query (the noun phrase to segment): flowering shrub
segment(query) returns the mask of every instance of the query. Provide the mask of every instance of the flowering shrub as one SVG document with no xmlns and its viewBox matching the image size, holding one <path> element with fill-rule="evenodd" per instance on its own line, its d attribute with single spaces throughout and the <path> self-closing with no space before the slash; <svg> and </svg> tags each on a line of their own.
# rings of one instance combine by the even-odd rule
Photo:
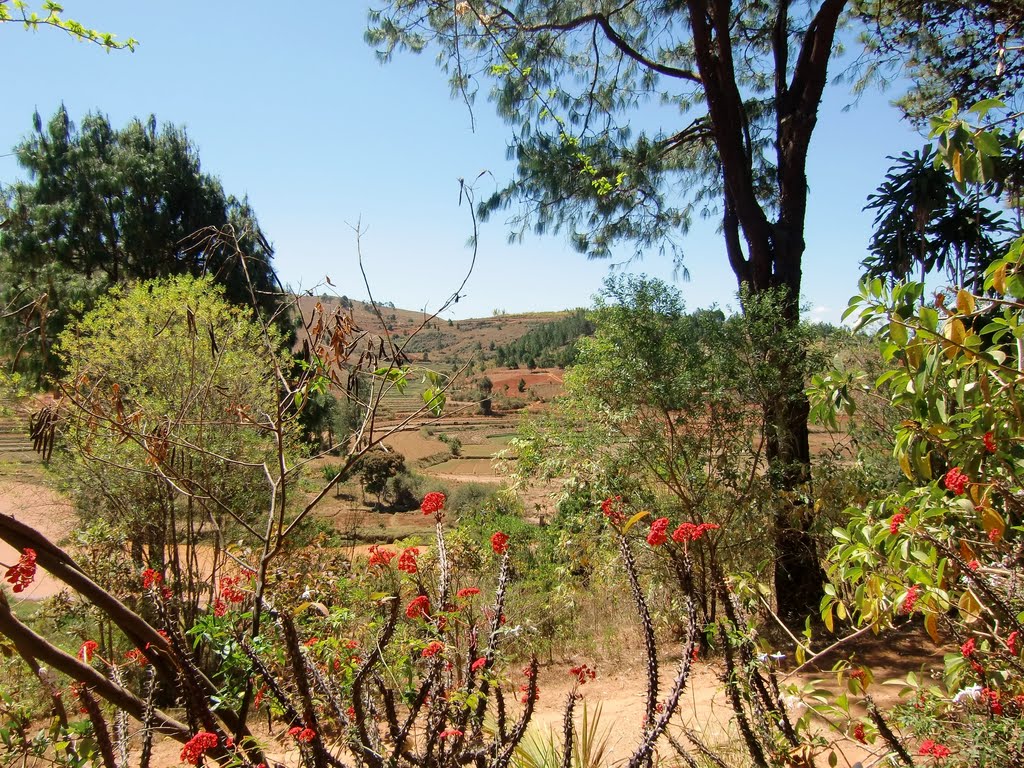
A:
<svg viewBox="0 0 1024 768">
<path fill-rule="evenodd" d="M 821 610 L 828 627 L 849 619 L 862 628 L 883 629 L 909 616 L 920 620 L 935 643 L 952 643 L 959 650 L 946 654 L 940 681 L 909 675 L 904 700 L 886 721 L 877 709 L 867 728 L 860 721 L 853 735 L 908 762 L 913 753 L 945 766 L 1016 765 L 1024 761 L 1024 727 L 1017 715 L 1024 700 L 1019 641 L 1024 605 L 1024 587 L 1014 573 L 1019 566 L 1024 468 L 1018 443 L 1024 424 L 1018 401 L 1022 381 L 1016 330 L 1024 319 L 1024 237 L 986 271 L 984 295 L 958 288 L 953 303 L 941 296 L 923 302 L 924 286 L 914 283 L 887 285 L 878 280 L 865 282 L 848 309 L 864 323 L 878 323 L 881 351 L 891 368 L 873 385 L 907 416 L 896 426 L 896 454 L 906 485 L 885 497 L 848 510 L 849 524 L 833 532 L 838 542 L 829 555 L 831 581 Z M 814 391 L 819 403 L 832 396 L 842 406 L 850 405 L 840 393 L 826 388 Z M 870 696 L 860 689 L 871 710 Z"/>
</svg>

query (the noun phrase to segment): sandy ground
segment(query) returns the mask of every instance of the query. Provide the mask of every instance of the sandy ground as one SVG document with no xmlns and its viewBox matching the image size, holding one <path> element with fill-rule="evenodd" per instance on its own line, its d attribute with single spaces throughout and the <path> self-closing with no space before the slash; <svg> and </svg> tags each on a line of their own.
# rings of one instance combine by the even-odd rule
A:
<svg viewBox="0 0 1024 768">
<path fill-rule="evenodd" d="M 37 484 L 3 480 L 0 484 L 0 513 L 9 515 L 41 532 L 53 542 L 59 543 L 69 535 L 73 527 L 74 519 L 73 509 L 67 500 L 52 490 Z M 55 595 L 63 589 L 64 584 L 40 568 L 33 583 L 23 592 L 16 596 L 20 599 L 38 600 Z M 21 554 L 5 543 L 0 541 L 0 561 L 4 571 L 17 560 Z"/>
</svg>

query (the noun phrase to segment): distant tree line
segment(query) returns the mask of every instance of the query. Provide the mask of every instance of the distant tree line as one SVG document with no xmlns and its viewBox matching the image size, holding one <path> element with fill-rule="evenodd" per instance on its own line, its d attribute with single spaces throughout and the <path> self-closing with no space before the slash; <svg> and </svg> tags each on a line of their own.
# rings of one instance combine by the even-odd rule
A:
<svg viewBox="0 0 1024 768">
<path fill-rule="evenodd" d="M 125 128 L 115 129 L 103 114 L 87 114 L 76 128 L 63 105 L 46 124 L 36 112 L 32 133 L 13 150 L 27 178 L 4 187 L 0 201 L 0 355 L 8 355 L 8 366 L 40 380 L 59 372 L 59 361 L 53 350 L 53 342 L 70 321 L 82 316 L 110 287 L 132 281 L 179 275 L 209 275 L 225 288 L 225 296 L 230 302 L 251 304 L 250 286 L 262 311 L 271 312 L 278 306 L 280 294 L 271 262 L 273 253 L 247 201 L 227 194 L 218 179 L 202 171 L 197 150 L 182 128 L 167 124 L 160 127 L 152 116 L 147 120 L 133 119 Z M 214 247 L 204 234 L 230 225 L 235 229 L 245 270 L 237 253 Z"/>
<path fill-rule="evenodd" d="M 594 330 L 594 326 L 583 309 L 577 309 L 562 318 L 535 327 L 518 339 L 496 348 L 496 361 L 499 366 L 514 368 L 523 367 L 565 367 L 571 364 L 575 357 L 575 341 L 581 337 L 591 335 Z"/>
</svg>

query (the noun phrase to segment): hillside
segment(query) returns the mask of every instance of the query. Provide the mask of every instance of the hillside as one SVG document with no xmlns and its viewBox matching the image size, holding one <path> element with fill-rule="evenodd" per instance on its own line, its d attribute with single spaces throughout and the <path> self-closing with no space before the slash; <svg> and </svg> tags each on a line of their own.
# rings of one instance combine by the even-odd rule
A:
<svg viewBox="0 0 1024 768">
<path fill-rule="evenodd" d="M 459 320 L 434 319 L 409 342 L 410 337 L 419 329 L 426 319 L 425 313 L 379 305 L 388 332 L 398 345 L 408 341 L 405 352 L 415 362 L 431 362 L 433 367 L 444 370 L 453 370 L 472 362 L 469 372 L 494 367 L 498 348 L 512 344 L 539 327 L 558 321 L 572 314 L 568 311 L 513 314 L 504 314 L 490 317 Z M 341 298 L 305 296 L 297 299 L 304 318 L 309 318 L 318 301 L 329 312 L 340 306 L 347 305 L 357 326 L 378 335 L 384 331 L 379 320 L 368 303 L 353 300 L 343 302 Z"/>
</svg>

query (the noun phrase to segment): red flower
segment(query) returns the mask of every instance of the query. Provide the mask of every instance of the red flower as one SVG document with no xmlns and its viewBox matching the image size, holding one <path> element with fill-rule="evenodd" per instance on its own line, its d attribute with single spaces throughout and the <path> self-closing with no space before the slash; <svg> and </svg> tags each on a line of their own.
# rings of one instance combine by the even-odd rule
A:
<svg viewBox="0 0 1024 768">
<path fill-rule="evenodd" d="M 368 562 L 368 568 L 379 567 L 387 567 L 392 559 L 396 557 L 396 553 L 391 550 L 382 548 L 378 545 L 371 545 L 369 549 L 370 556 Z"/>
<path fill-rule="evenodd" d="M 475 673 L 479 671 L 485 667 L 487 662 L 486 658 L 482 657 L 474 661 L 470 667 L 471 671 Z"/>
<path fill-rule="evenodd" d="M 444 494 L 440 492 L 430 492 L 425 495 L 421 504 L 421 509 L 424 515 L 439 514 L 444 508 L 446 498 Z"/>
<path fill-rule="evenodd" d="M 12 591 L 15 593 L 20 593 L 30 585 L 35 577 L 37 565 L 36 562 L 37 556 L 35 550 L 31 548 L 24 548 L 18 562 L 7 570 L 5 579 L 12 584 Z"/>
<path fill-rule="evenodd" d="M 204 731 L 197 734 L 188 741 L 183 747 L 180 756 L 181 761 L 194 765 L 198 765 L 200 759 L 205 752 L 218 746 L 218 738 L 216 734 Z"/>
<path fill-rule="evenodd" d="M 490 540 L 492 548 L 495 554 L 504 554 L 508 548 L 509 536 L 501 531 L 497 531 L 492 536 Z"/>
<path fill-rule="evenodd" d="M 858 741 L 862 743 L 866 743 L 864 724 L 859 722 L 854 726 L 852 736 Z"/>
<path fill-rule="evenodd" d="M 214 599 L 213 610 L 214 616 L 219 618 L 225 616 L 227 612 L 227 604 L 219 597 Z"/>
<path fill-rule="evenodd" d="M 992 529 L 988 531 L 987 538 L 993 543 L 997 543 L 1001 538 L 1001 534 L 998 528 L 993 527 Z"/>
<path fill-rule="evenodd" d="M 979 560 L 973 559 L 967 563 L 968 568 L 973 572 L 978 570 L 980 566 Z"/>
<path fill-rule="evenodd" d="M 480 589 L 475 587 L 468 587 L 458 590 L 456 597 L 459 598 L 466 598 L 480 593 Z"/>
<path fill-rule="evenodd" d="M 81 646 L 78 653 L 79 658 L 84 662 L 89 663 L 92 657 L 98 649 L 98 643 L 93 640 L 86 640 Z"/>
<path fill-rule="evenodd" d="M 406 610 L 406 614 L 408 618 L 413 619 L 424 617 L 428 614 L 430 609 L 429 598 L 425 595 L 419 595 L 408 603 Z"/>
<path fill-rule="evenodd" d="M 944 478 L 944 483 L 945 487 L 956 495 L 963 494 L 970 481 L 968 476 L 961 471 L 959 467 L 952 467 L 946 474 Z"/>
<path fill-rule="evenodd" d="M 126 660 L 131 663 L 136 663 L 144 667 L 148 662 L 148 660 L 142 651 L 136 648 L 128 651 L 125 656 Z"/>
<path fill-rule="evenodd" d="M 602 513 L 613 525 L 620 526 L 625 520 L 625 515 L 622 508 L 622 501 L 621 496 L 607 497 L 601 504 Z"/>
<path fill-rule="evenodd" d="M 294 726 L 288 730 L 288 734 L 301 743 L 308 743 L 312 741 L 316 738 L 316 732 L 311 728 L 299 726 Z"/>
<path fill-rule="evenodd" d="M 443 651 L 444 646 L 441 642 L 433 641 L 422 650 L 421 655 L 422 658 L 430 658 Z"/>
<path fill-rule="evenodd" d="M 970 658 L 976 650 L 976 643 L 974 638 L 970 638 L 962 644 L 960 649 L 962 655 L 966 658 Z"/>
<path fill-rule="evenodd" d="M 890 535 L 894 535 L 898 534 L 900 526 L 906 519 L 906 514 L 902 512 L 898 512 L 892 516 L 889 522 Z"/>
<path fill-rule="evenodd" d="M 699 540 L 708 531 L 721 528 L 718 524 L 708 523 L 695 524 L 688 522 L 683 522 L 672 534 L 672 540 L 678 543 L 682 543 Z"/>
<path fill-rule="evenodd" d="M 227 576 L 220 579 L 220 594 L 223 599 L 229 603 L 237 604 L 243 602 L 246 598 L 246 593 L 238 588 L 238 585 L 241 580 L 241 576 L 237 576 L 231 577 Z"/>
<path fill-rule="evenodd" d="M 657 547 L 662 545 L 667 541 L 668 537 L 667 531 L 669 524 L 668 518 L 660 518 L 655 520 L 651 523 L 650 530 L 646 540 L 651 547 Z"/>
<path fill-rule="evenodd" d="M 925 739 L 921 744 L 918 754 L 925 755 L 931 755 L 937 758 L 943 758 L 948 757 L 951 753 L 949 748 L 944 745 L 936 743 L 933 739 Z"/>
<path fill-rule="evenodd" d="M 583 685 L 589 680 L 594 680 L 596 677 L 596 670 L 591 668 L 585 664 L 581 664 L 581 665 L 570 668 L 568 673 L 575 676 L 579 685 Z"/>
<path fill-rule="evenodd" d="M 463 731 L 456 729 L 446 729 L 439 734 L 439 738 L 443 739 L 448 738 L 456 738 L 464 736 Z"/>
<path fill-rule="evenodd" d="M 415 547 L 409 547 L 403 550 L 399 557 L 397 566 L 398 570 L 414 575 L 417 571 L 417 558 L 419 554 L 419 549 Z"/>
<path fill-rule="evenodd" d="M 991 713 L 995 715 L 1003 715 L 1003 706 L 1000 700 L 1000 692 L 986 687 L 982 689 L 981 694 L 982 698 L 988 702 Z"/>
<path fill-rule="evenodd" d="M 920 587 L 916 584 L 909 587 L 901 605 L 900 613 L 907 616 L 913 612 L 920 593 Z"/>
<path fill-rule="evenodd" d="M 991 453 L 995 453 L 997 449 L 993 431 L 987 431 L 983 437 L 983 443 L 987 452 Z"/>
<path fill-rule="evenodd" d="M 142 584 L 144 589 L 148 589 L 162 584 L 164 579 L 163 574 L 151 568 L 145 568 L 142 573 Z"/>
</svg>

